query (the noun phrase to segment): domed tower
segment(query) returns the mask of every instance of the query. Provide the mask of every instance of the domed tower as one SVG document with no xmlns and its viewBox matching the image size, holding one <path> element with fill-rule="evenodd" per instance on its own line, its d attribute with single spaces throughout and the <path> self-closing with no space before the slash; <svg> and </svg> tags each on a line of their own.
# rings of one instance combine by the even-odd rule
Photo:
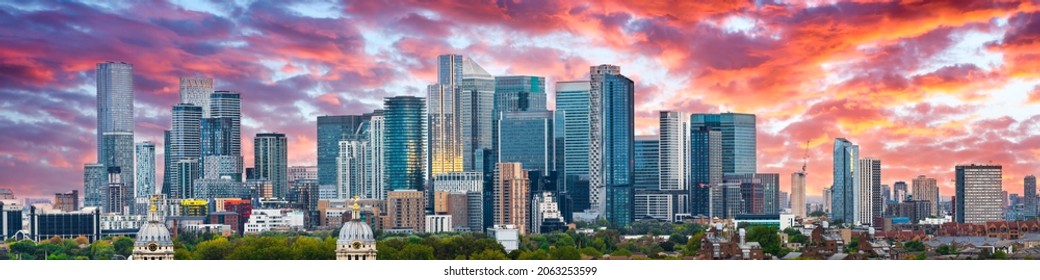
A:
<svg viewBox="0 0 1040 280">
<path fill-rule="evenodd" d="M 154 198 L 150 211 L 150 218 L 148 222 L 143 225 L 138 232 L 131 258 L 133 260 L 174 260 L 174 245 L 169 231 L 163 223 L 159 222 L 155 214 Z"/>
<path fill-rule="evenodd" d="M 337 256 L 337 260 L 376 260 L 377 253 L 376 242 L 371 227 L 360 219 L 360 207 L 357 202 L 358 197 L 355 197 L 355 202 L 353 206 L 352 219 L 344 224 L 340 230 L 336 252 Z"/>
</svg>

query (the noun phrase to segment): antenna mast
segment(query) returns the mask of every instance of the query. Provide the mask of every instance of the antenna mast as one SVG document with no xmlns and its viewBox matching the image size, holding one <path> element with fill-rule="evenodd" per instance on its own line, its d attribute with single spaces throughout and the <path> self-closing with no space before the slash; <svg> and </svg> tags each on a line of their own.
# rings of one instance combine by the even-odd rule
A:
<svg viewBox="0 0 1040 280">
<path fill-rule="evenodd" d="M 806 173 L 806 169 L 807 161 L 809 154 L 809 142 L 808 139 L 805 143 L 805 151 L 803 159 L 802 173 L 804 174 Z"/>
</svg>

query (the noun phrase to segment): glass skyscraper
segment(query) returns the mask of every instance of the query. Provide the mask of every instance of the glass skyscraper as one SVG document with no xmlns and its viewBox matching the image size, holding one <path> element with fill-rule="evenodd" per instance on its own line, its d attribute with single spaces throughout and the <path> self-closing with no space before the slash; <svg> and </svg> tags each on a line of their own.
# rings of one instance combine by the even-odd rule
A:
<svg viewBox="0 0 1040 280">
<path fill-rule="evenodd" d="M 479 65 L 466 56 L 463 60 L 463 76 L 460 87 L 458 114 L 459 118 L 463 160 L 463 170 L 468 171 L 476 171 L 480 166 L 475 165 L 477 151 L 485 149 L 491 149 L 493 145 L 493 118 L 489 117 L 493 114 L 496 79 Z"/>
<path fill-rule="evenodd" d="M 722 134 L 722 174 L 755 174 L 757 169 L 756 164 L 756 116 L 752 114 L 730 113 L 720 114 L 692 114 L 690 124 L 692 128 L 707 126 L 719 128 Z"/>
<path fill-rule="evenodd" d="M 107 169 L 101 164 L 86 164 L 84 167 L 84 207 L 101 207 L 103 203 L 103 188 L 107 187 L 108 183 L 108 176 Z"/>
<path fill-rule="evenodd" d="M 384 101 L 384 120 L 385 124 L 383 169 L 386 174 L 384 186 L 390 191 L 397 190 L 424 190 L 426 170 L 424 164 L 425 160 L 426 118 L 426 103 L 423 98 L 410 96 L 387 97 Z"/>
<path fill-rule="evenodd" d="M 428 137 L 427 144 L 428 176 L 432 177 L 442 173 L 459 172 L 463 171 L 463 152 L 459 100 L 463 75 L 463 63 L 464 59 L 462 55 L 449 54 L 438 56 L 438 82 L 428 87 L 427 105 L 428 115 Z"/>
<path fill-rule="evenodd" d="M 545 89 L 545 78 L 534 76 L 500 76 L 495 78 L 494 103 L 492 118 L 492 136 L 493 150 L 498 150 L 498 121 L 501 117 L 501 113 L 508 112 L 543 111 L 547 110 L 547 101 Z"/>
<path fill-rule="evenodd" d="M 287 198 L 288 188 L 287 140 L 285 134 L 277 133 L 258 133 L 254 139 L 254 175 L 255 179 L 265 179 L 271 182 L 273 186 L 272 191 L 274 197 L 281 198 Z"/>
<path fill-rule="evenodd" d="M 656 190 L 660 189 L 660 149 L 659 139 L 655 136 L 636 136 L 634 144 L 634 180 L 633 187 L 637 190 Z"/>
<path fill-rule="evenodd" d="M 180 103 L 191 104 L 203 108 L 203 118 L 209 118 L 211 113 L 210 108 L 210 96 L 214 91 L 214 83 L 212 78 L 202 77 L 180 77 L 179 89 Z"/>
<path fill-rule="evenodd" d="M 148 141 L 136 143 L 135 148 L 136 152 L 135 154 L 136 160 L 135 164 L 136 170 L 135 174 L 136 178 L 135 183 L 135 197 L 143 198 L 156 194 L 155 190 L 156 184 L 156 162 L 155 143 Z"/>
<path fill-rule="evenodd" d="M 673 111 L 661 111 L 659 116 L 660 154 L 660 190 L 687 190 L 690 170 L 690 164 L 686 163 L 690 160 L 690 136 L 689 115 L 683 112 Z"/>
<path fill-rule="evenodd" d="M 133 104 L 134 100 L 133 81 L 133 64 L 118 62 L 105 62 L 96 64 L 97 126 L 97 162 L 107 167 L 118 167 L 122 170 L 123 182 L 130 186 L 134 185 L 134 119 Z"/>
<path fill-rule="evenodd" d="M 859 220 L 858 214 L 859 204 L 859 181 L 856 173 L 859 171 L 859 147 L 848 140 L 841 138 L 835 138 L 833 154 L 833 185 L 831 189 L 832 194 L 831 211 L 831 220 L 843 222 L 849 224 L 853 224 Z"/>
<path fill-rule="evenodd" d="M 228 155 L 237 156 L 242 156 L 241 147 L 241 101 L 239 92 L 229 91 L 214 91 L 209 97 L 209 118 L 230 118 L 230 139 L 226 141 L 229 142 Z M 206 112 L 204 109 L 204 116 Z"/>
<path fill-rule="evenodd" d="M 386 198 L 385 177 L 384 166 L 385 146 L 384 142 L 385 136 L 385 118 L 383 114 L 383 110 L 377 110 L 373 112 L 368 125 L 368 164 L 366 168 L 366 173 L 370 178 L 368 187 L 365 191 L 366 197 L 373 199 L 377 199 L 382 200 Z"/>
<path fill-rule="evenodd" d="M 499 133 L 508 137 L 500 138 L 498 162 L 512 162 L 521 163 L 526 171 L 541 171 L 541 174 L 547 174 L 555 170 L 555 153 L 553 129 L 554 113 L 550 111 L 532 111 L 528 112 L 502 112 L 500 120 Z"/>
<path fill-rule="evenodd" d="M 191 186 L 180 186 L 181 180 L 177 173 L 179 169 L 177 164 L 182 160 L 197 160 L 200 156 L 201 129 L 202 107 L 183 103 L 173 106 L 172 127 L 170 131 L 169 142 L 166 143 L 166 148 L 164 152 L 168 154 L 167 159 L 164 163 L 164 188 L 163 193 L 169 195 L 170 198 L 185 198 L 177 191 L 191 188 Z"/>
<path fill-rule="evenodd" d="M 722 133 L 719 128 L 708 126 L 699 126 L 691 130 L 691 151 L 690 155 L 691 177 L 690 195 L 691 207 L 691 215 L 696 216 L 700 215 L 707 216 L 711 215 L 711 190 L 717 184 L 721 183 L 723 178 L 722 165 Z"/>
<path fill-rule="evenodd" d="M 633 221 L 634 206 L 632 202 L 634 198 L 634 193 L 632 188 L 634 168 L 633 164 L 634 150 L 634 82 L 620 73 L 620 67 L 611 65 L 590 66 L 590 136 L 590 203 L 602 210 L 600 213 L 615 227 L 623 227 Z"/>
<path fill-rule="evenodd" d="M 568 194 L 572 201 L 571 210 L 579 212 L 590 208 L 588 183 L 589 169 L 589 107 L 590 81 L 564 81 L 556 83 L 556 113 L 562 116 L 563 124 L 563 136 L 564 150 L 563 155 L 565 183 L 562 191 Z"/>
<path fill-rule="evenodd" d="M 343 140 L 345 136 L 352 136 L 357 130 L 361 123 L 368 120 L 371 115 L 364 115 L 321 116 L 317 118 L 317 156 L 318 179 L 319 185 L 324 185 L 333 186 L 337 184 L 337 163 L 336 159 L 339 153 L 339 141 Z"/>
</svg>

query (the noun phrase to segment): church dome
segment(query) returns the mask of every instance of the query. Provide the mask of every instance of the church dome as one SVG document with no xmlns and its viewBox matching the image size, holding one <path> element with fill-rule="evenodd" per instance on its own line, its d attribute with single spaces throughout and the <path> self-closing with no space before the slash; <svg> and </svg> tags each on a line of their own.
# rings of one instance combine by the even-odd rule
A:
<svg viewBox="0 0 1040 280">
<path fill-rule="evenodd" d="M 365 242 L 374 241 L 374 235 L 371 227 L 367 224 L 358 220 L 352 220 L 345 223 L 340 230 L 339 237 L 337 243 L 346 244 L 355 240 Z"/>
<path fill-rule="evenodd" d="M 153 242 L 161 246 L 173 246 L 173 244 L 169 230 L 162 223 L 153 220 L 146 223 L 141 227 L 136 237 L 135 246 L 144 246 L 152 242 Z"/>
</svg>

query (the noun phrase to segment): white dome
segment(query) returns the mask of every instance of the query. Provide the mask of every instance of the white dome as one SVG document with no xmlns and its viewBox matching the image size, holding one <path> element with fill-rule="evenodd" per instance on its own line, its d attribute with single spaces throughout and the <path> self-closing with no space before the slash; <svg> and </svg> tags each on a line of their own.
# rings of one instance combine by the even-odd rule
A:
<svg viewBox="0 0 1040 280">
<path fill-rule="evenodd" d="M 358 220 L 352 220 L 345 223 L 340 230 L 339 237 L 336 243 L 343 244 L 347 244 L 355 240 L 363 242 L 373 242 L 375 241 L 373 232 L 370 226 L 367 224 Z"/>
<path fill-rule="evenodd" d="M 136 238 L 135 246 L 144 246 L 149 243 L 154 242 L 161 246 L 173 246 L 173 244 L 169 230 L 161 223 L 157 221 L 150 221 L 141 226 Z"/>
</svg>

